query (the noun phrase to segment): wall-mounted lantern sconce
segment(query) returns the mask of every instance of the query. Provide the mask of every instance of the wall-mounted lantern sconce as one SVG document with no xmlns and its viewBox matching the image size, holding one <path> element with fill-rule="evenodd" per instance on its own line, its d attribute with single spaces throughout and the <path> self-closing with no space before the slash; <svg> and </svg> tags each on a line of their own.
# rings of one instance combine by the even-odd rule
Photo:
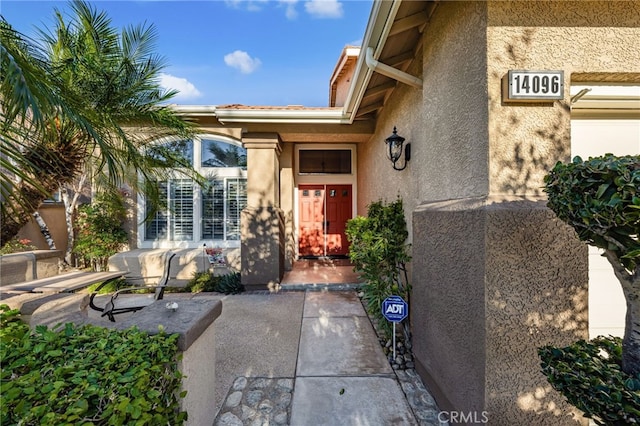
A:
<svg viewBox="0 0 640 426">
<path fill-rule="evenodd" d="M 407 164 L 410 159 L 411 152 L 409 143 L 404 147 L 405 138 L 401 137 L 397 133 L 396 127 L 394 125 L 393 134 L 384 140 L 388 146 L 388 150 L 387 157 L 392 161 L 394 170 L 403 170 L 406 168 Z M 399 161 L 402 154 L 404 150 L 404 165 L 401 167 L 397 167 L 396 163 Z"/>
</svg>

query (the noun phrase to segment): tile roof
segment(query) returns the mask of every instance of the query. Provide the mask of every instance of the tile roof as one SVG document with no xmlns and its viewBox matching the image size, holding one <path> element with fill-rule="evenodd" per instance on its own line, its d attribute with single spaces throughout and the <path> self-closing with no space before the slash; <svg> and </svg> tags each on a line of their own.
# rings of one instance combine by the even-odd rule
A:
<svg viewBox="0 0 640 426">
<path fill-rule="evenodd" d="M 253 105 L 233 104 L 226 105 L 220 105 L 215 108 L 219 110 L 222 109 L 247 110 L 292 110 L 290 111 L 305 110 L 330 111 L 341 110 L 341 107 L 307 107 L 300 105 L 274 106 L 257 106 Z"/>
</svg>

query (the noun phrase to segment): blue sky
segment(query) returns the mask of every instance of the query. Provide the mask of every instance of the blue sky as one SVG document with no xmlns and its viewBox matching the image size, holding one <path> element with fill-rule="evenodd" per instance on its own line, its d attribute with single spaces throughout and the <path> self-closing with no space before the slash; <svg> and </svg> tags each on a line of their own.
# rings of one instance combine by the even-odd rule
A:
<svg viewBox="0 0 640 426">
<path fill-rule="evenodd" d="M 106 11 L 117 28 L 146 22 L 155 26 L 158 32 L 157 52 L 166 58 L 168 64 L 161 82 L 163 86 L 181 90 L 172 102 L 188 105 L 221 105 L 235 103 L 250 105 L 302 105 L 310 107 L 328 106 L 330 77 L 344 46 L 362 43 L 373 0 L 284 0 L 114 1 L 91 1 L 97 9 Z M 54 7 L 66 13 L 69 3 L 56 1 L 0 0 L 0 14 L 18 30 L 32 36 L 36 33 L 35 28 L 52 28 Z"/>
</svg>

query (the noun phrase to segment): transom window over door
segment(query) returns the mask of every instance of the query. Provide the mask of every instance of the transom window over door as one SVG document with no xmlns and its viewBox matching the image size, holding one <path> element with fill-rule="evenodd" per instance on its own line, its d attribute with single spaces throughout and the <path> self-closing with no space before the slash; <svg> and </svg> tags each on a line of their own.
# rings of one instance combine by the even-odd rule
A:
<svg viewBox="0 0 640 426">
<path fill-rule="evenodd" d="M 352 152 L 350 149 L 301 149 L 299 152 L 299 174 L 352 174 L 352 160 L 351 156 Z"/>
<path fill-rule="evenodd" d="M 144 226 L 144 241 L 155 242 L 190 242 L 200 247 L 200 242 L 227 241 L 240 241 L 240 213 L 246 206 L 247 197 L 246 176 L 247 152 L 240 144 L 222 137 L 203 136 L 173 144 L 180 147 L 198 172 L 207 178 L 207 182 L 202 188 L 190 179 L 180 178 L 178 169 L 175 173 L 175 177 L 158 183 L 159 194 L 166 200 L 166 207 L 157 212 Z M 145 213 L 150 213 L 148 206 Z"/>
</svg>

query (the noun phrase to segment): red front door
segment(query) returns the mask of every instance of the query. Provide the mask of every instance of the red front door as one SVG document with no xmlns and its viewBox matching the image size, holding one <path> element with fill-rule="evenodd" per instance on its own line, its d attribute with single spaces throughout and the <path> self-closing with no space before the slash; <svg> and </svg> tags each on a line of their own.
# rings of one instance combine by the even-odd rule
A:
<svg viewBox="0 0 640 426">
<path fill-rule="evenodd" d="M 300 185 L 299 190 L 299 256 L 335 256 L 348 254 L 348 243 L 345 231 L 346 223 L 352 216 L 352 185 Z"/>
</svg>

